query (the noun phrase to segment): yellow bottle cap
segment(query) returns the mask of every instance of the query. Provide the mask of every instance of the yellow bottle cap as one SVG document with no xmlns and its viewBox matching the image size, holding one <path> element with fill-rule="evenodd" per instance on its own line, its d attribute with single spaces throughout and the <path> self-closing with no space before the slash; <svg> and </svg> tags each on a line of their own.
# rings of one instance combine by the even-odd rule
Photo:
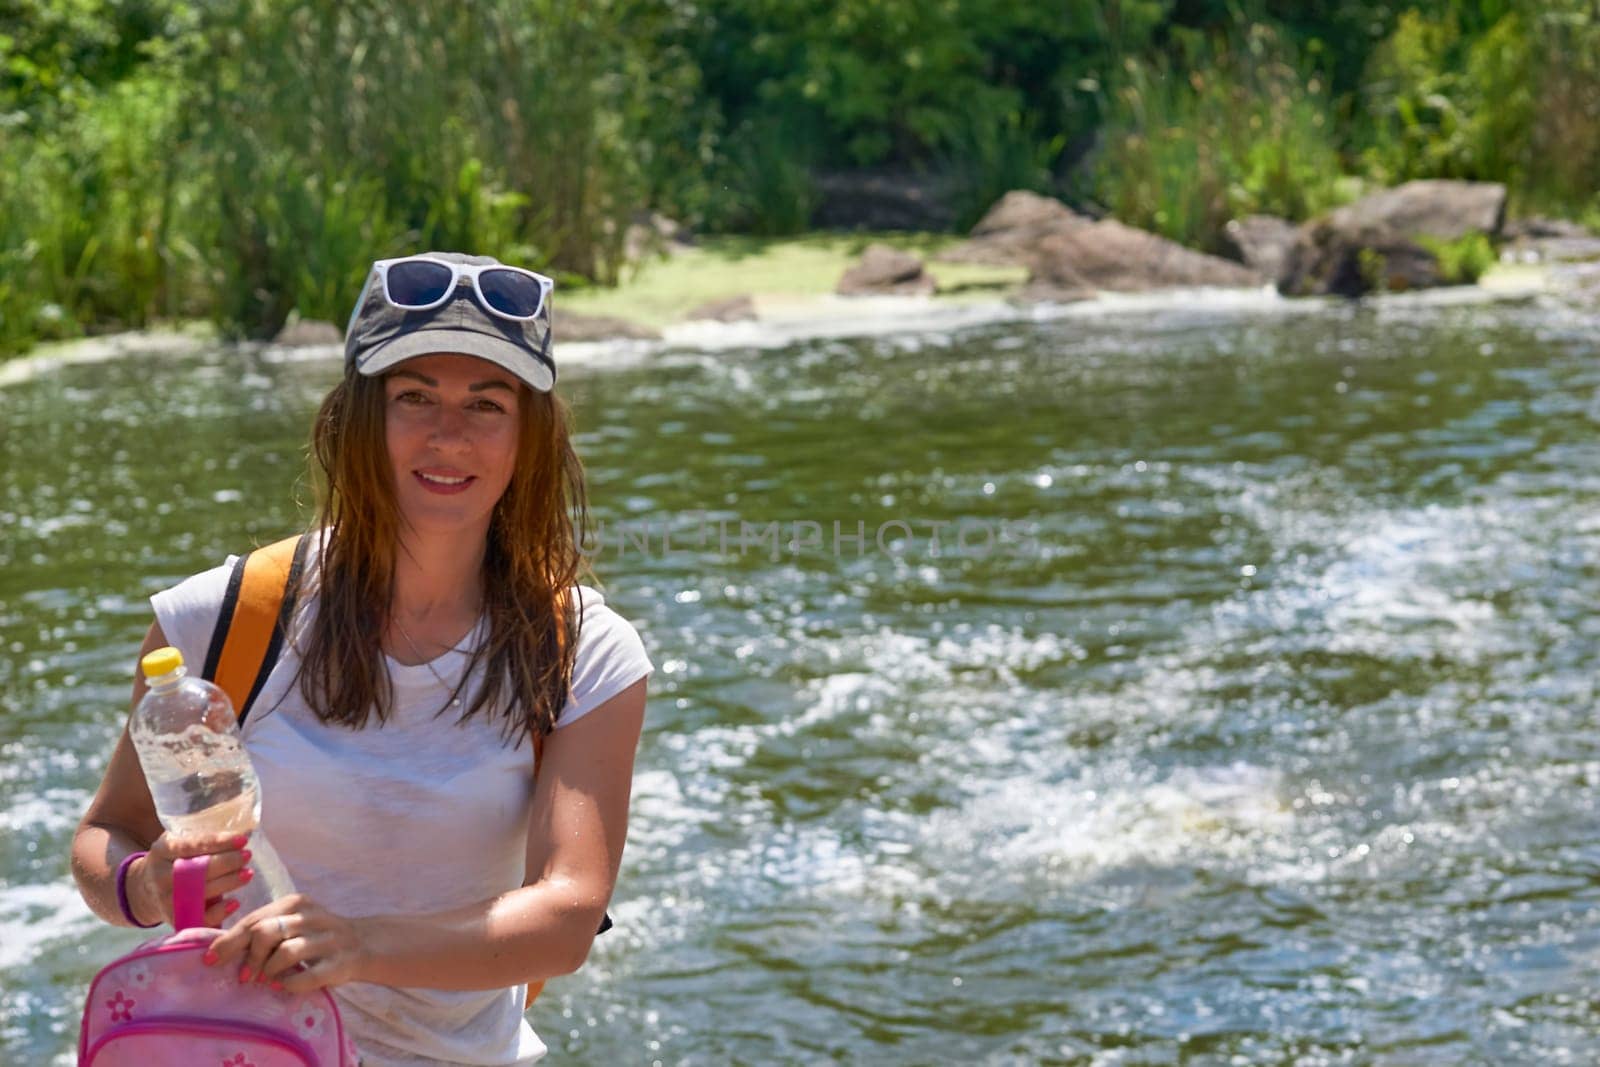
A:
<svg viewBox="0 0 1600 1067">
<path fill-rule="evenodd" d="M 168 645 L 148 653 L 141 659 L 141 667 L 147 679 L 153 679 L 171 673 L 183 665 L 183 657 L 179 650 Z"/>
</svg>

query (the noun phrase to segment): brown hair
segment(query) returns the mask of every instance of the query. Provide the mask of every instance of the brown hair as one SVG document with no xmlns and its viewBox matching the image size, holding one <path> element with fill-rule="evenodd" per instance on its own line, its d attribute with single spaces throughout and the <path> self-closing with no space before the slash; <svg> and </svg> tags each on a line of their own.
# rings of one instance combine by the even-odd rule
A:
<svg viewBox="0 0 1600 1067">
<path fill-rule="evenodd" d="M 486 708 L 504 708 L 507 742 L 548 734 L 567 699 L 576 647 L 577 607 L 566 593 L 582 576 L 594 577 L 579 547 L 587 539 L 588 517 L 582 465 L 571 444 L 570 412 L 556 395 L 521 387 L 518 453 L 511 482 L 495 508 L 484 559 L 483 594 L 488 637 L 472 654 L 452 701 L 481 669 L 483 683 L 460 717 L 462 722 Z M 381 377 L 366 377 L 351 369 L 324 400 L 313 424 L 311 449 L 318 499 L 315 527 L 326 532 L 315 586 L 319 603 L 302 652 L 299 685 L 304 700 L 323 722 L 362 728 L 373 714 L 383 723 L 392 707 L 393 693 L 379 641 L 389 622 L 400 521 L 385 438 L 385 388 Z"/>
</svg>

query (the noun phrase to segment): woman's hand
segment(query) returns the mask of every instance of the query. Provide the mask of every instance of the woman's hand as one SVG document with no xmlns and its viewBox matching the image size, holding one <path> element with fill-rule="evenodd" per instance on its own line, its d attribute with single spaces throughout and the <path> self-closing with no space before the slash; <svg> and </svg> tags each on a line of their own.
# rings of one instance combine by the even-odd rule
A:
<svg viewBox="0 0 1600 1067">
<path fill-rule="evenodd" d="M 151 845 L 146 856 L 134 862 L 128 872 L 130 904 L 141 921 L 161 920 L 173 925 L 173 865 L 178 858 L 209 856 L 206 872 L 204 921 L 206 925 L 220 927 L 224 919 L 239 908 L 238 901 L 224 899 L 224 895 L 247 884 L 254 875 L 247 867 L 251 854 L 247 847 L 248 836 L 234 834 L 190 835 L 174 837 L 164 832 Z"/>
<path fill-rule="evenodd" d="M 354 980 L 368 953 L 355 923 L 332 913 L 302 894 L 293 894 L 262 907 L 241 918 L 233 928 L 215 939 L 203 959 L 208 966 L 239 967 L 239 982 L 260 982 L 298 994 Z"/>
</svg>

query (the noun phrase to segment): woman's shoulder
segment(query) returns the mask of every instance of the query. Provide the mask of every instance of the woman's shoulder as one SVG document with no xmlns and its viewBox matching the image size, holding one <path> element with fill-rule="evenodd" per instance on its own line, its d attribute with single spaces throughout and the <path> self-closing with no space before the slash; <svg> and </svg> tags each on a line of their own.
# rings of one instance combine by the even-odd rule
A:
<svg viewBox="0 0 1600 1067">
<path fill-rule="evenodd" d="M 580 648 L 585 641 L 584 632 L 589 630 L 591 642 L 604 634 L 628 633 L 637 639 L 638 633 L 635 625 L 608 603 L 604 594 L 595 588 L 585 585 L 570 586 L 570 596 L 577 602 L 579 609 L 578 619 Z"/>
<path fill-rule="evenodd" d="M 238 561 L 252 549 L 230 554 L 217 565 L 189 576 L 153 594 L 149 599 L 156 618 L 169 644 L 178 648 L 188 663 L 204 657 L 235 573 Z M 303 563 L 303 574 L 311 574 L 319 560 L 323 537 L 320 531 L 310 534 Z"/>
<path fill-rule="evenodd" d="M 579 605 L 578 630 L 578 655 L 580 660 L 601 651 L 615 652 L 625 647 L 642 649 L 643 643 L 636 626 L 611 606 L 600 591 L 588 586 L 574 585 L 571 590 Z"/>
<path fill-rule="evenodd" d="M 150 601 L 156 619 L 168 643 L 179 650 L 187 663 L 198 663 L 204 659 L 238 556 L 230 555 L 221 564 L 192 575 L 152 595 Z"/>
<path fill-rule="evenodd" d="M 579 628 L 569 701 L 558 720 L 557 729 L 564 727 L 635 682 L 653 673 L 654 667 L 637 628 L 608 604 L 603 594 L 589 586 L 572 586 L 573 595 L 580 605 Z"/>
</svg>

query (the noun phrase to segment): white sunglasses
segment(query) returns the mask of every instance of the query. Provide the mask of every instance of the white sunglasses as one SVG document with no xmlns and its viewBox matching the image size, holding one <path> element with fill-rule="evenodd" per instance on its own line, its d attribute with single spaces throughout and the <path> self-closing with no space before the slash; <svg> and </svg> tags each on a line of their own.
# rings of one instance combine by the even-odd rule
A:
<svg viewBox="0 0 1600 1067">
<path fill-rule="evenodd" d="M 469 280 L 481 306 L 490 313 L 511 321 L 524 322 L 537 318 L 544 309 L 555 283 L 551 278 L 525 269 L 498 264 L 459 264 L 423 256 L 414 256 L 374 261 L 373 268 L 377 271 L 384 298 L 390 305 L 403 310 L 428 310 L 441 306 L 453 297 L 462 279 Z"/>
</svg>

